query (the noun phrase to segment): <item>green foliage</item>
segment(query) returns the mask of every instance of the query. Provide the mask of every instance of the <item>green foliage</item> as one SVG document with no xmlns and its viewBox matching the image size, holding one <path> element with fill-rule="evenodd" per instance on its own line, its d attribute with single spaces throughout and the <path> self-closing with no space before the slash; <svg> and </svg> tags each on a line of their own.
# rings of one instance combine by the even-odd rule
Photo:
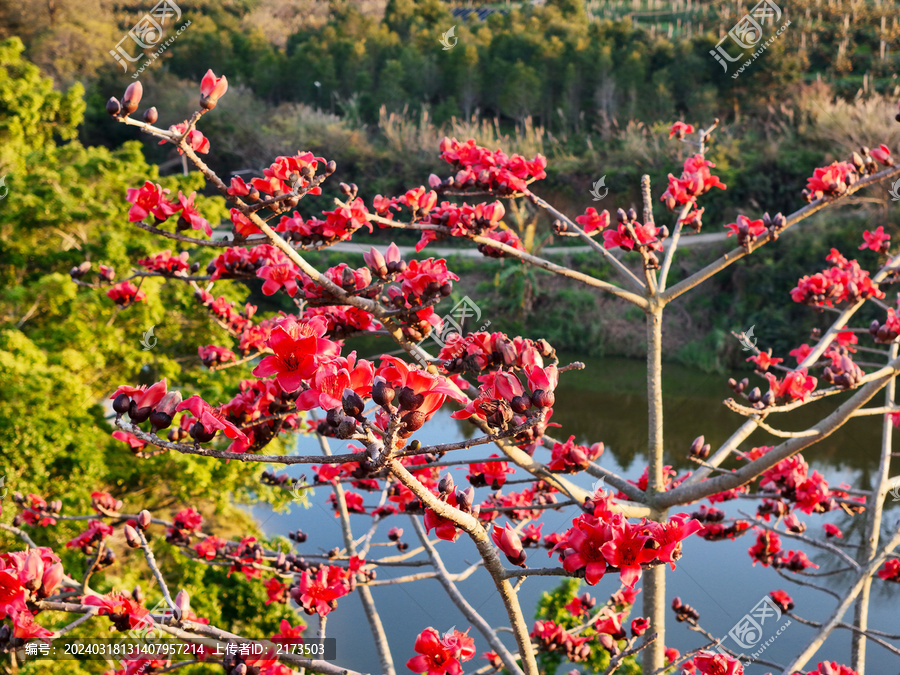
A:
<svg viewBox="0 0 900 675">
<path fill-rule="evenodd" d="M 569 578 L 564 580 L 549 592 L 544 592 L 537 605 L 535 619 L 539 621 L 551 621 L 568 631 L 580 628 L 589 615 L 575 616 L 565 607 L 578 596 L 581 580 Z M 609 665 L 610 657 L 608 652 L 589 640 L 593 647 L 591 654 L 587 661 L 576 664 L 584 673 L 603 673 Z M 556 652 L 539 651 L 536 656 L 541 672 L 547 675 L 555 674 L 563 664 L 568 663 L 563 655 Z M 626 675 L 640 675 L 641 670 L 634 657 L 626 657 L 616 672 Z M 593 638 L 598 634 L 593 628 L 588 627 L 576 632 L 579 637 Z M 615 606 L 612 610 L 627 614 L 628 606 Z M 623 619 L 622 623 L 624 629 L 627 622 Z M 620 641 L 620 647 L 625 642 Z"/>
<path fill-rule="evenodd" d="M 17 173 L 23 170 L 31 152 L 53 143 L 54 138 L 69 140 L 74 138 L 84 110 L 83 87 L 77 84 L 63 94 L 53 90 L 53 82 L 41 76 L 38 67 L 21 58 L 24 46 L 19 38 L 11 38 L 0 43 L 0 176 L 8 170 Z M 15 184 L 11 182 L 7 186 L 12 190 Z"/>
</svg>

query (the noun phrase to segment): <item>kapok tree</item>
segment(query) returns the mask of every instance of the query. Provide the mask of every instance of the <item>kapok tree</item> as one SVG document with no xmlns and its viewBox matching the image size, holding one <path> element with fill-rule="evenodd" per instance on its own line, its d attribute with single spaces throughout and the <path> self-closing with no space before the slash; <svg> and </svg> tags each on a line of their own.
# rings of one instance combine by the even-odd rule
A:
<svg viewBox="0 0 900 675">
<path fill-rule="evenodd" d="M 833 249 L 824 270 L 801 278 L 791 294 L 794 301 L 837 314 L 831 327 L 791 352 L 796 365 L 757 349 L 752 357 L 762 387 L 730 380 L 735 396 L 724 403 L 745 420 L 715 452 L 700 435 L 686 452 L 698 467 L 679 476 L 666 465 L 661 369 L 663 315 L 668 305 L 812 215 L 873 184 L 900 173 L 884 144 L 814 171 L 803 194 L 809 204 L 788 215 L 740 216 L 726 227 L 738 246 L 669 287 L 668 278 L 682 238 L 701 230 L 704 193 L 724 188 L 706 154 L 713 130 L 676 122 L 669 135 L 697 148 L 656 201 L 648 176 L 642 179 L 642 210 L 587 211 L 571 219 L 532 191 L 547 163 L 445 138 L 439 151 L 453 171 L 396 197 L 374 196 L 368 206 L 355 185 L 340 184 L 344 197 L 318 217 L 304 218 L 295 209 L 301 200 L 315 198 L 337 166 L 308 152 L 279 157 L 249 184 L 237 176 L 227 184 L 201 160 L 210 142 L 196 126 L 228 89 L 210 70 L 201 83 L 200 108 L 185 121 L 162 129 L 155 107 L 134 120 L 142 96 L 139 82 L 106 106 L 112 118 L 177 147 L 231 205 L 231 235 L 213 239 L 213 227 L 194 206 L 195 194 L 174 196 L 151 181 L 128 191 L 128 222 L 193 250 L 221 249 L 202 273 L 189 252 L 155 254 L 117 283 L 115 270 L 85 264 L 71 271 L 76 284 L 103 289 L 121 311 L 144 298 L 141 280 L 153 276 L 193 286 L 197 303 L 234 338 L 231 344 L 201 347 L 199 358 L 208 369 L 243 368 L 251 372 L 230 401 L 210 401 L 169 388 L 165 379 L 150 386 L 110 385 L 117 436 L 139 457 L 166 452 L 276 465 L 315 464 L 316 483 L 330 488 L 345 547 L 325 557 L 269 549 L 250 536 L 233 542 L 204 531 L 201 514 L 187 507 L 166 519 L 97 491 L 88 529 L 66 545 L 83 550 L 93 571 L 109 562 L 109 540 L 117 532 L 142 552 L 158 583 L 161 604 L 151 612 L 144 597 L 117 588 L 100 593 L 66 574 L 52 550 L 35 547 L 24 527 L 47 527 L 62 519 L 83 519 L 36 495 L 15 495 L 21 511 L 14 525 L 3 525 L 31 547 L 0 556 L 0 615 L 4 648 L 19 654 L 26 640 L 51 640 L 98 613 L 121 632 L 149 626 L 196 646 L 190 660 L 133 658 L 114 673 L 161 673 L 197 659 L 220 664 L 227 673 L 353 672 L 323 660 L 271 649 L 262 657 L 212 655 L 210 642 L 296 644 L 305 626 L 286 622 L 275 636 L 238 636 L 193 614 L 186 593 L 173 593 L 152 552 L 153 528 L 165 527 L 165 539 L 199 564 L 223 564 L 265 584 L 270 602 L 293 603 L 318 619 L 318 636 L 325 637 L 327 617 L 349 592 L 359 593 L 375 642 L 381 673 L 397 673 L 381 618 L 369 590 L 377 571 L 419 555 L 428 559 L 433 573 L 390 578 L 396 584 L 437 577 L 471 627 L 465 631 L 424 625 L 406 667 L 416 673 L 456 675 L 475 653 L 472 628 L 492 646 L 481 672 L 539 673 L 536 654 L 553 653 L 612 672 L 640 652 L 645 673 L 743 673 L 741 659 L 700 626 L 697 612 L 679 599 L 673 607 L 677 619 L 707 636 L 707 643 L 682 655 L 666 647 L 665 569 L 676 565 L 691 534 L 718 541 L 756 532 L 751 558 L 803 583 L 814 566 L 803 551 L 784 551 L 782 536 L 834 554 L 856 577 L 829 617 L 814 621 L 796 616 L 788 593 L 773 589 L 772 599 L 786 614 L 819 627 L 816 636 L 786 664 L 769 664 L 786 675 L 801 671 L 836 627 L 852 627 L 854 646 L 852 667 L 823 663 L 807 675 L 864 672 L 867 640 L 888 646 L 899 637 L 869 628 L 867 611 L 873 578 L 900 582 L 900 563 L 893 554 L 900 532 L 881 542 L 883 501 L 900 480 L 891 476 L 891 422 L 900 418 L 894 399 L 900 316 L 882 301 L 900 263 L 882 229 L 863 233 L 863 246 L 883 254 L 883 265 L 872 274 Z M 479 331 L 449 335 L 437 356 L 428 353 L 421 341 L 444 326 L 435 309 L 457 279 L 442 259 L 404 260 L 397 246 L 370 250 L 359 270 L 344 264 L 320 272 L 304 258 L 303 251 L 319 250 L 374 228 L 420 230 L 419 250 L 448 237 L 468 240 L 486 256 L 511 258 L 614 296 L 643 310 L 647 319 L 648 468 L 638 482 L 627 480 L 599 464 L 604 447 L 558 440 L 547 433 L 559 378 L 582 363 L 562 364 L 548 342 Z M 833 487 L 798 454 L 861 414 L 882 418 L 883 440 L 877 481 L 871 493 Z M 520 239 L 504 223 L 504 200 L 522 200 L 552 217 L 557 234 L 578 238 L 612 267 L 617 282 L 594 277 L 525 252 Z M 583 578 L 590 587 L 609 584 L 609 600 L 600 605 L 588 595 L 568 607 L 577 627 L 539 620 L 530 630 L 517 595 L 522 581 L 534 575 Z M 840 507 L 865 520 L 865 542 L 855 559 L 824 538 L 807 535 L 798 515 L 822 513 Z M 507 645 L 461 594 L 455 582 L 471 573 L 491 575 L 516 644 Z M 290 297 L 298 311 L 264 317 L 212 293 L 216 283 L 262 279 L 262 293 Z M 466 441 L 426 446 L 415 437 L 441 407 L 453 404 L 480 432 Z M 451 574 L 431 537 L 454 543 L 464 534 L 474 542 L 483 569 Z M 776 420 L 813 401 L 852 391 L 834 410 L 803 431 L 786 432 Z M 362 360 L 345 344 L 357 336 L 388 334 L 409 356 Z M 317 434 L 322 455 L 265 454 L 273 438 L 294 432 Z M 469 464 L 468 488 L 458 487 L 444 468 L 455 464 L 449 452 L 491 445 L 495 452 Z M 705 499 L 715 503 L 740 496 L 758 499 L 757 513 L 736 520 L 707 505 L 680 511 Z M 548 509 L 570 508 L 573 526 L 562 532 L 542 532 L 541 514 Z M 36 621 L 45 610 L 86 615 L 54 631 Z M 884 309 L 884 320 L 852 328 L 853 316 L 868 302 Z M 531 565 L 527 548 L 547 546 L 558 567 Z M 301 492 L 310 486 L 266 470 L 261 480 Z M 570 479 L 582 471 L 603 479 L 604 486 L 589 493 Z M 534 481 L 520 493 L 502 491 L 509 474 L 529 475 Z M 782 439 L 773 447 L 745 447 L 757 428 Z M 366 537 L 355 539 L 350 515 L 367 513 L 373 520 Z M 347 454 L 332 455 L 328 438 L 352 441 Z M 672 226 L 657 225 L 654 201 L 663 202 Z M 400 555 L 378 555 L 371 546 L 395 541 Z M 405 515 L 419 542 L 414 548 L 402 540 Z M 868 373 L 854 357 L 862 350 L 872 357 Z M 639 589 L 643 610 L 626 624 Z M 367 508 L 362 492 L 380 496 L 377 508 Z M 883 390 L 885 404 L 865 406 Z M 855 605 L 852 626 L 842 618 Z M 481 203 L 450 201 L 483 196 Z"/>
</svg>

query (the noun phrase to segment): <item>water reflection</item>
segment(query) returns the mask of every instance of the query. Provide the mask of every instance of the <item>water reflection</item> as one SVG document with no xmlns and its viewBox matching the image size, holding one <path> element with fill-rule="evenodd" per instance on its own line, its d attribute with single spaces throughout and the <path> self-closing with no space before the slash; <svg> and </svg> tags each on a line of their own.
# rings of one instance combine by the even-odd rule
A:
<svg viewBox="0 0 900 675">
<path fill-rule="evenodd" d="M 552 433 L 563 440 L 573 434 L 579 443 L 603 441 L 608 447 L 600 463 L 635 481 L 645 467 L 646 420 L 645 369 L 640 361 L 605 359 L 586 361 L 587 369 L 562 375 L 553 420 L 563 426 Z M 668 574 L 668 598 L 678 595 L 700 611 L 702 626 L 721 637 L 770 590 L 785 589 L 794 598 L 799 615 L 820 620 L 829 615 L 835 602 L 820 592 L 795 586 L 770 569 L 751 568 L 747 550 L 752 543 L 752 534 L 734 542 L 690 541 L 676 570 Z M 667 461 L 682 473 L 692 467 L 685 457 L 693 438 L 703 433 L 714 448 L 726 440 L 743 420 L 720 404 L 730 394 L 725 377 L 700 374 L 675 366 L 666 366 L 664 380 Z M 469 625 L 434 580 L 414 584 L 373 588 L 373 595 L 382 614 L 398 671 L 403 673 L 417 633 L 429 624 L 442 631 Z M 877 466 L 880 446 L 880 418 L 859 418 L 803 454 L 814 468 L 825 474 L 831 484 L 847 483 L 866 489 Z M 300 527 L 310 535 L 308 543 L 298 547 L 300 554 L 322 553 L 342 543 L 337 523 L 327 503 L 328 490 L 318 489 L 309 510 L 297 507 L 289 514 L 276 514 L 264 506 L 252 510 L 268 535 L 283 534 Z M 379 672 L 372 640 L 356 595 L 340 599 L 338 610 L 328 617 L 329 635 L 337 636 L 339 663 L 364 672 Z M 504 625 L 508 622 L 492 583 L 483 570 L 461 583 L 459 587 L 491 625 Z M 472 427 L 442 411 L 416 436 L 425 444 L 453 441 L 473 435 Z M 896 633 L 897 591 L 876 579 L 869 625 Z M 783 663 L 811 638 L 813 629 L 795 623 L 766 650 L 765 658 Z M 840 512 L 821 517 L 804 517 L 810 536 L 821 537 L 823 522 L 833 522 L 843 529 L 848 543 L 858 543 L 862 522 Z M 451 572 L 460 572 L 479 557 L 467 537 L 453 544 L 441 542 L 436 546 Z M 534 577 L 525 581 L 520 598 L 530 625 L 540 594 L 556 585 L 550 577 Z M 799 430 L 819 419 L 839 402 L 834 398 L 790 415 L 782 428 Z M 849 663 L 849 637 L 845 632 L 831 638 L 810 667 L 822 659 Z M 697 635 L 671 620 L 666 644 L 683 651 L 702 645 Z M 875 645 L 870 645 L 868 663 L 871 673 L 896 672 L 899 659 Z M 574 514 L 549 510 L 543 515 L 544 534 L 566 530 Z M 403 516 L 383 524 L 375 540 L 385 541 L 388 527 L 403 526 L 407 543 L 417 545 L 410 525 Z M 619 586 L 610 576 L 589 591 L 601 602 Z M 729 515 L 755 510 L 754 501 L 736 500 L 723 505 Z M 544 549 L 530 549 L 528 563 L 536 567 L 554 564 Z M 428 568 L 378 569 L 379 581 Z M 814 562 L 827 569 L 831 559 L 817 550 L 800 545 Z M 314 438 L 300 438 L 298 452 L 309 455 L 320 452 Z M 750 438 L 751 445 L 772 445 L 778 440 L 759 431 Z M 836 576 L 817 581 L 833 589 L 847 587 L 849 580 Z M 355 533 L 362 534 L 371 522 L 368 516 L 354 516 Z M 485 454 L 476 448 L 454 454 L 457 459 L 475 458 Z M 373 548 L 368 558 L 393 554 L 394 548 Z M 453 470 L 457 484 L 465 484 L 465 466 Z M 897 504 L 891 504 L 886 522 L 896 521 Z M 574 478 L 586 488 L 594 481 L 588 475 Z M 748 675 L 769 672 L 770 668 L 750 666 Z M 476 635 L 479 653 L 488 649 L 486 642 Z M 333 452 L 342 452 L 347 444 L 332 442 Z M 783 547 L 796 549 L 798 542 L 784 539 Z M 366 495 L 366 506 L 374 506 L 374 495 Z M 291 471 L 294 476 L 304 472 L 299 467 Z M 486 489 L 479 489 L 479 499 L 487 495 Z"/>
</svg>

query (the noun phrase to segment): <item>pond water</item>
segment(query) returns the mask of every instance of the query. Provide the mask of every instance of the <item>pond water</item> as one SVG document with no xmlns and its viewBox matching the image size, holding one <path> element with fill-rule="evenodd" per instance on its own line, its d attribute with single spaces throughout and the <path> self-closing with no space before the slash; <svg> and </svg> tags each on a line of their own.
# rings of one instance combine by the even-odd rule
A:
<svg viewBox="0 0 900 675">
<path fill-rule="evenodd" d="M 578 359 L 586 362 L 586 370 L 562 374 L 552 421 L 563 425 L 551 433 L 562 440 L 573 434 L 579 443 L 605 442 L 607 448 L 599 463 L 635 481 L 646 465 L 646 372 L 643 362 L 620 359 Z M 669 601 L 677 595 L 700 611 L 700 625 L 721 638 L 771 590 L 784 589 L 794 598 L 799 616 L 820 621 L 828 617 L 835 603 L 829 595 L 788 582 L 770 568 L 752 567 L 747 551 L 756 538 L 752 532 L 736 541 L 709 542 L 693 537 L 685 542 L 684 556 L 675 570 L 666 574 Z M 726 376 L 700 374 L 679 366 L 665 365 L 663 386 L 667 459 L 681 474 L 693 465 L 684 458 L 693 439 L 703 433 L 714 448 L 726 440 L 742 420 L 720 403 L 730 395 Z M 388 635 L 398 673 L 406 672 L 405 663 L 412 655 L 415 636 L 429 625 L 442 632 L 454 627 L 464 630 L 469 624 L 434 579 L 371 589 Z M 803 455 L 834 486 L 843 482 L 868 490 L 880 449 L 880 424 L 873 417 L 854 420 Z M 267 535 L 284 535 L 299 528 L 309 534 L 308 542 L 294 547 L 301 554 L 320 554 L 342 545 L 339 525 L 327 502 L 330 489 L 318 488 L 308 509 L 294 504 L 290 513 L 276 513 L 266 506 L 255 506 L 252 512 Z M 338 609 L 328 616 L 327 634 L 337 638 L 338 664 L 374 674 L 380 671 L 371 634 L 356 593 L 338 600 Z M 503 606 L 487 573 L 480 569 L 457 586 L 492 626 L 509 625 Z M 895 633 L 900 629 L 900 597 L 895 586 L 875 579 L 870 614 L 870 627 Z M 416 436 L 424 444 L 449 442 L 472 436 L 473 426 L 450 418 L 450 409 L 444 409 Z M 762 657 L 783 664 L 810 640 L 814 630 L 794 622 L 766 650 Z M 823 537 L 822 523 L 833 522 L 843 529 L 846 543 L 859 544 L 863 519 L 840 512 L 804 517 L 810 536 Z M 461 572 L 479 558 L 473 543 L 463 535 L 456 543 L 440 542 L 436 546 L 451 573 Z M 537 576 L 525 580 L 519 596 L 530 626 L 541 594 L 558 584 L 558 578 Z M 833 635 L 805 671 L 826 659 L 850 664 L 850 634 L 844 629 Z M 867 673 L 889 675 L 900 671 L 900 658 L 870 642 L 868 648 Z M 704 637 L 675 622 L 671 613 L 666 643 L 683 652 L 704 644 Z M 820 418 L 834 403 L 824 402 L 805 407 L 785 423 L 784 428 L 800 429 Z M 541 519 L 544 535 L 566 530 L 576 513 L 571 509 L 546 511 Z M 418 543 L 407 515 L 382 521 L 374 541 L 386 541 L 387 530 L 394 525 L 404 528 L 403 540 L 415 547 Z M 617 575 L 608 575 L 592 588 L 582 584 L 601 604 L 619 587 Z M 556 566 L 556 558 L 548 558 L 546 549 L 528 549 L 529 566 Z M 718 505 L 730 516 L 753 511 L 755 502 L 737 500 Z M 830 556 L 818 549 L 799 545 L 822 570 L 835 567 Z M 431 569 L 426 567 L 378 569 L 378 580 Z M 850 585 L 846 576 L 836 575 L 813 581 L 836 590 Z M 299 438 L 298 454 L 319 454 L 318 442 L 312 437 Z M 369 516 L 353 515 L 354 536 L 364 535 L 372 522 Z M 757 431 L 743 448 L 776 443 L 770 435 Z M 446 459 L 469 459 L 490 454 L 476 448 L 447 455 Z M 467 466 L 454 468 L 455 483 L 466 485 Z M 368 558 L 392 555 L 397 549 L 374 547 Z M 481 636 L 472 629 L 479 655 L 489 648 Z M 753 664 L 747 675 L 765 674 L 773 669 Z M 345 452 L 346 442 L 331 440 L 332 452 Z M 470 673 L 485 663 L 477 657 L 465 665 Z M 588 488 L 594 479 L 584 474 L 573 479 Z M 885 521 L 894 524 L 900 511 L 891 507 Z M 476 504 L 488 496 L 488 487 L 478 490 Z M 783 539 L 784 548 L 797 548 L 796 541 Z M 366 495 L 366 507 L 374 506 L 375 495 Z M 299 466 L 288 471 L 296 477 L 305 472 Z M 501 634 L 508 645 L 514 645 L 511 634 Z M 528 477 L 520 470 L 510 480 Z M 506 491 L 521 490 L 524 485 L 511 485 Z M 633 616 L 640 614 L 640 595 Z M 308 617 L 313 629 L 317 618 Z"/>
</svg>

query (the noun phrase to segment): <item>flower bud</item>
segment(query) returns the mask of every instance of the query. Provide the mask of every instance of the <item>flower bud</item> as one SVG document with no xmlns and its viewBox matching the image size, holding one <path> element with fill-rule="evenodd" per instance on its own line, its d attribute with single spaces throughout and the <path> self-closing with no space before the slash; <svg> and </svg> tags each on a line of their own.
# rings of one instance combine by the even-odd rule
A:
<svg viewBox="0 0 900 675">
<path fill-rule="evenodd" d="M 527 396 L 521 395 L 523 396 L 515 396 L 511 399 L 510 404 L 511 408 L 514 413 L 521 414 L 531 408 L 531 399 Z"/>
<path fill-rule="evenodd" d="M 156 107 L 151 107 L 146 110 L 143 114 L 142 118 L 144 122 L 151 125 L 156 123 L 158 119 L 158 111 Z"/>
<path fill-rule="evenodd" d="M 129 411 L 131 401 L 130 397 L 125 394 L 118 394 L 114 400 L 112 406 L 115 412 L 120 416 Z"/>
<path fill-rule="evenodd" d="M 44 572 L 44 564 L 40 554 L 36 549 L 31 549 L 26 557 L 23 568 L 23 573 L 28 579 L 25 585 L 30 590 L 36 590 L 40 585 Z"/>
<path fill-rule="evenodd" d="M 349 438 L 355 434 L 357 429 L 356 421 L 350 417 L 345 417 L 338 426 L 336 433 L 337 437 L 343 439 Z"/>
<path fill-rule="evenodd" d="M 152 516 L 148 510 L 144 509 L 138 514 L 137 521 L 137 526 L 142 530 L 146 530 L 151 523 Z"/>
<path fill-rule="evenodd" d="M 123 99 L 122 106 L 126 116 L 135 112 L 138 107 L 142 97 L 143 91 L 142 85 L 140 81 L 135 81 L 128 86 L 125 92 Z"/>
<path fill-rule="evenodd" d="M 552 407 L 555 402 L 555 394 L 551 391 L 545 391 L 539 389 L 532 393 L 531 397 L 531 401 L 534 406 L 538 408 L 543 408 Z"/>
<path fill-rule="evenodd" d="M 373 401 L 380 406 L 384 407 L 388 407 L 394 399 L 396 392 L 387 382 L 382 376 L 376 376 L 373 381 L 372 396 Z"/>
<path fill-rule="evenodd" d="M 172 391 L 166 393 L 153 411 L 149 417 L 152 427 L 154 431 L 168 428 L 171 425 L 176 408 L 182 401 L 182 394 L 178 391 Z"/>
<path fill-rule="evenodd" d="M 363 254 L 364 256 L 364 260 L 367 265 L 376 276 L 383 279 L 388 276 L 388 271 L 384 256 L 374 247 L 372 247 L 369 252 Z"/>
<path fill-rule="evenodd" d="M 199 443 L 203 443 L 211 441 L 216 436 L 216 430 L 209 431 L 198 421 L 191 426 L 189 431 L 190 435 Z"/>
<path fill-rule="evenodd" d="M 124 527 L 124 532 L 127 545 L 132 548 L 140 548 L 142 543 L 138 534 L 133 526 L 126 524 Z"/>
<path fill-rule="evenodd" d="M 694 457 L 700 457 L 700 454 L 705 442 L 705 439 L 703 435 L 701 435 L 694 440 L 690 448 L 690 455 Z"/>
<path fill-rule="evenodd" d="M 187 591 L 181 589 L 176 595 L 174 599 L 175 609 L 175 615 L 177 619 L 181 619 L 181 617 L 190 612 L 190 597 Z"/>
<path fill-rule="evenodd" d="M 129 408 L 129 417 L 134 424 L 140 424 L 146 421 L 149 417 L 152 410 L 149 406 L 138 409 L 135 401 L 131 400 Z"/>
<path fill-rule="evenodd" d="M 364 410 L 364 401 L 356 392 L 349 388 L 345 388 L 342 398 L 342 406 L 344 412 L 352 417 L 356 417 L 362 414 Z"/>
<path fill-rule="evenodd" d="M 426 419 L 426 414 L 418 410 L 414 410 L 402 415 L 401 420 L 405 428 L 405 432 L 411 433 L 416 431 L 422 427 Z"/>
<path fill-rule="evenodd" d="M 406 410 L 417 411 L 424 403 L 425 397 L 421 394 L 416 394 L 413 390 L 408 387 L 404 387 L 400 390 L 399 397 L 399 402 L 401 407 Z"/>
<path fill-rule="evenodd" d="M 41 582 L 40 597 L 45 598 L 51 595 L 56 591 L 60 584 L 64 575 L 63 566 L 61 563 L 56 563 L 45 569 Z"/>
<path fill-rule="evenodd" d="M 475 492 L 473 487 L 470 486 L 464 490 L 457 490 L 456 495 L 457 507 L 464 512 L 468 512 L 471 511 L 474 500 L 474 496 Z"/>
<path fill-rule="evenodd" d="M 114 117 L 118 116 L 122 110 L 121 105 L 117 98 L 111 97 L 106 104 L 106 110 L 108 114 Z"/>
<path fill-rule="evenodd" d="M 455 486 L 455 482 L 451 474 L 447 473 L 442 476 L 439 481 L 438 485 L 438 489 L 441 494 L 446 494 L 453 490 Z"/>
</svg>

